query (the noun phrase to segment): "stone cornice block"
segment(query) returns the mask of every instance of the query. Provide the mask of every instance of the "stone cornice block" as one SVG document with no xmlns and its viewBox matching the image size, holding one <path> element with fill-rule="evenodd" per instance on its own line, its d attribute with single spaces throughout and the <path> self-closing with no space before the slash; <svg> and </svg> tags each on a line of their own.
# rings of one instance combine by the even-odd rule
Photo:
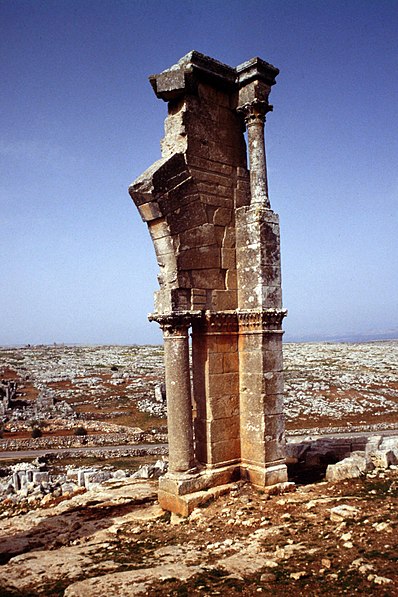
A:
<svg viewBox="0 0 398 597">
<path fill-rule="evenodd" d="M 246 85 L 255 80 L 263 81 L 265 83 L 270 86 L 274 85 L 276 82 L 275 78 L 279 74 L 280 70 L 267 62 L 257 57 L 255 57 L 241 64 L 236 67 L 237 79 L 239 87 Z"/>
<path fill-rule="evenodd" d="M 149 78 L 151 84 L 157 97 L 166 101 L 171 101 L 176 99 L 183 94 L 195 93 L 199 81 L 207 82 L 217 88 L 221 88 L 225 90 L 233 90 L 236 84 L 236 73 L 235 69 L 218 61 L 196 51 L 191 51 L 182 58 L 176 64 L 157 75 L 151 75 Z"/>
<path fill-rule="evenodd" d="M 191 51 L 183 57 L 174 65 L 158 74 L 150 75 L 149 80 L 157 97 L 167 102 L 175 100 L 186 94 L 196 94 L 198 83 L 203 82 L 229 93 L 235 92 L 254 83 L 254 91 L 251 95 L 258 98 L 268 98 L 270 87 L 276 83 L 275 78 L 279 72 L 277 68 L 262 59 L 255 57 L 233 68 L 221 62 L 196 51 Z"/>
</svg>

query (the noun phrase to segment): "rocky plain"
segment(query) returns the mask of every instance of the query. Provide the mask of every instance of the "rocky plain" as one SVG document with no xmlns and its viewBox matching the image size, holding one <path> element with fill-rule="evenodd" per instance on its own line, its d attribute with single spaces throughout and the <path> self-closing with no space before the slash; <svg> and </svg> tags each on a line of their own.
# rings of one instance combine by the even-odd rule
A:
<svg viewBox="0 0 398 597">
<path fill-rule="evenodd" d="M 37 595 L 81 596 L 274 594 L 317 595 L 397 595 L 398 415 L 398 341 L 366 343 L 320 343 L 284 345 L 286 426 L 290 483 L 263 493 L 239 481 L 217 500 L 197 509 L 186 519 L 165 513 L 156 502 L 156 478 L 167 469 L 167 413 L 162 387 L 164 372 L 161 346 L 31 346 L 0 349 L 0 376 L 4 388 L 17 384 L 12 396 L 3 390 L 0 414 L 2 423 L 0 445 L 0 596 L 19 597 Z"/>
</svg>

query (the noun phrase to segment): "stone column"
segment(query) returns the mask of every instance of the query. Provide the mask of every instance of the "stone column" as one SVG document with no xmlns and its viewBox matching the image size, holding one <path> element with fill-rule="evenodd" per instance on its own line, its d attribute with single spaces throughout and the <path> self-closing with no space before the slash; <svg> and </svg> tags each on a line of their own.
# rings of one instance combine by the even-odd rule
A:
<svg viewBox="0 0 398 597">
<path fill-rule="evenodd" d="M 195 462 L 193 438 L 192 406 L 190 376 L 189 351 L 189 338 L 188 329 L 191 323 L 189 315 L 175 314 L 168 316 L 151 316 L 157 320 L 162 329 L 164 338 L 164 349 L 166 392 L 168 416 L 169 468 L 169 473 L 180 473 L 192 471 Z"/>
<path fill-rule="evenodd" d="M 250 179 L 251 201 L 252 205 L 256 204 L 266 208 L 270 208 L 270 204 L 268 194 L 268 188 L 265 147 L 264 132 L 264 128 L 266 113 L 273 109 L 267 102 L 256 99 L 238 108 L 238 112 L 243 114 L 248 135 L 248 148 L 250 167 Z"/>
</svg>

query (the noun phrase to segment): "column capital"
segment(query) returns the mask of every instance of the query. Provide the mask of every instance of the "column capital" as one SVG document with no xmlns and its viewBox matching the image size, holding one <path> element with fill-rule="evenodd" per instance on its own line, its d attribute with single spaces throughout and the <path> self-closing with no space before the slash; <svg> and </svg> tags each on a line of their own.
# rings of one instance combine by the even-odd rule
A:
<svg viewBox="0 0 398 597">
<path fill-rule="evenodd" d="M 267 113 L 273 110 L 273 106 L 264 100 L 254 99 L 254 100 L 241 105 L 237 107 L 237 112 L 243 115 L 246 127 L 248 127 L 251 125 L 259 125 L 263 126 L 265 122 Z"/>
<path fill-rule="evenodd" d="M 178 313 L 159 314 L 155 313 L 149 314 L 148 319 L 151 321 L 156 321 L 160 326 L 166 338 L 167 337 L 174 337 L 182 335 L 185 336 L 188 334 L 188 328 L 191 326 L 193 317 L 191 312 L 182 312 Z"/>
</svg>

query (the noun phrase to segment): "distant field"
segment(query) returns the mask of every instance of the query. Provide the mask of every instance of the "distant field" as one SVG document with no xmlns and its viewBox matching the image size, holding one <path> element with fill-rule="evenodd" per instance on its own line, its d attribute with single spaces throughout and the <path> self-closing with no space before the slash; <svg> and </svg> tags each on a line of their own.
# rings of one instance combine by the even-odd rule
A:
<svg viewBox="0 0 398 597">
<path fill-rule="evenodd" d="M 122 427 L 138 427 L 145 430 L 165 426 L 161 405 L 155 406 L 154 387 L 164 379 L 163 347 L 155 346 L 40 346 L 33 347 L 0 349 L 0 379 L 19 379 L 19 387 L 23 400 L 34 401 L 42 389 L 52 390 L 55 399 L 67 401 L 78 415 L 79 424 L 96 422 Z M 398 341 L 364 343 L 315 343 L 285 344 L 284 349 L 285 375 L 285 406 L 287 430 L 306 430 L 315 428 L 342 427 L 347 428 L 369 426 L 381 427 L 398 425 Z M 5 437 L 28 437 L 30 432 L 26 421 L 7 422 Z M 45 433 L 71 434 L 76 423 L 59 426 L 54 420 Z"/>
</svg>

